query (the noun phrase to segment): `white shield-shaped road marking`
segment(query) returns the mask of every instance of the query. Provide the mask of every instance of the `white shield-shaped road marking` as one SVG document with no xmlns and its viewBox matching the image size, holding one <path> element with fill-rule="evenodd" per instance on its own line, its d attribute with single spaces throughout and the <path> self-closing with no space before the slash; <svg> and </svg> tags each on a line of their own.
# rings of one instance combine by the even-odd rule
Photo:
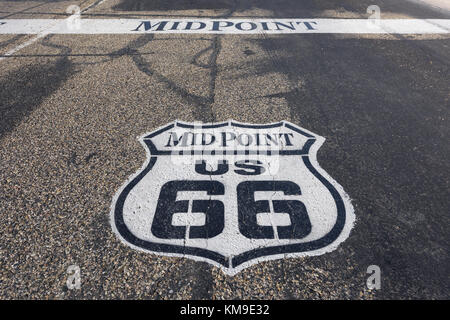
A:
<svg viewBox="0 0 450 320">
<path fill-rule="evenodd" d="M 355 219 L 351 202 L 341 186 L 328 175 L 316 162 L 316 152 L 326 139 L 286 121 L 261 125 L 239 123 L 234 121 L 214 124 L 188 124 L 177 121 L 142 136 L 140 140 L 147 150 L 147 161 L 141 170 L 130 178 L 118 192 L 114 199 L 111 212 L 111 222 L 114 230 L 125 243 L 136 249 L 161 255 L 186 257 L 207 262 L 222 268 L 225 273 L 232 275 L 253 264 L 266 260 L 322 254 L 333 250 L 348 237 Z"/>
</svg>

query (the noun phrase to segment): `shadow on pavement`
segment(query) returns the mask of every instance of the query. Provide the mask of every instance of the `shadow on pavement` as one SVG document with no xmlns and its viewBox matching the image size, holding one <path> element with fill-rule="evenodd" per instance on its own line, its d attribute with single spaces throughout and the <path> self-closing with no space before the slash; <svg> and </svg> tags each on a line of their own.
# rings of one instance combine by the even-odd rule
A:
<svg viewBox="0 0 450 320">
<path fill-rule="evenodd" d="M 67 80 L 71 73 L 72 67 L 71 63 L 66 56 L 54 62 L 50 62 L 45 64 L 37 64 L 26 67 L 19 70 L 14 70 L 0 79 L 0 139 L 5 134 L 11 131 L 28 115 L 41 104 L 43 100 L 54 92 Z"/>
</svg>

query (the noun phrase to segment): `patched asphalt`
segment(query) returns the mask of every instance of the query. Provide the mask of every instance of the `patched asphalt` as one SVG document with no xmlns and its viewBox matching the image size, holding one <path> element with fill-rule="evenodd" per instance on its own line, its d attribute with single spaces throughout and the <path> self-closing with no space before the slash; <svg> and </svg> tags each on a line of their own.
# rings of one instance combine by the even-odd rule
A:
<svg viewBox="0 0 450 320">
<path fill-rule="evenodd" d="M 305 34 L 273 35 L 144 34 L 136 35 L 49 35 L 0 61 L 0 298 L 47 299 L 93 298 L 202 299 L 449 299 L 449 238 L 450 115 L 449 88 L 450 37 L 446 35 L 367 35 Z M 243 122 L 264 123 L 287 120 L 325 137 L 326 141 L 318 152 L 318 162 L 348 193 L 355 208 L 356 224 L 349 237 L 337 250 L 320 256 L 277 260 L 256 264 L 231 277 L 209 264 L 188 259 L 163 257 L 136 251 L 120 242 L 112 230 L 108 217 L 113 197 L 125 180 L 142 166 L 147 157 L 136 137 L 174 120 L 212 122 L 233 119 Z M 365 18 L 367 6 L 375 4 L 380 6 L 384 18 L 450 18 L 450 14 L 405 1 L 323 1 L 230 1 L 186 1 L 88 0 L 84 1 L 8 1 L 0 3 L 0 19 L 64 18 L 66 8 L 73 4 L 86 8 L 83 18 L 198 17 L 308 17 Z M 0 56 L 34 36 L 0 35 Z M 67 267 L 75 264 L 81 267 L 81 290 L 71 290 L 66 287 Z M 379 265 L 382 284 L 381 290 L 368 290 L 366 285 L 368 265 Z"/>
</svg>

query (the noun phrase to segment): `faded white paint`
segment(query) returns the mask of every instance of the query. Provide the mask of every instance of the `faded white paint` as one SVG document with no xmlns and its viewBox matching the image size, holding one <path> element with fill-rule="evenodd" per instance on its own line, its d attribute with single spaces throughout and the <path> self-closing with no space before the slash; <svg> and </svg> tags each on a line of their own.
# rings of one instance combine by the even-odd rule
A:
<svg viewBox="0 0 450 320">
<path fill-rule="evenodd" d="M 450 30 L 450 19 L 382 19 L 374 21 L 370 19 L 317 19 L 313 18 L 283 19 L 266 19 L 140 19 L 80 19 L 78 28 L 71 28 L 65 19 L 10 19 L 0 20 L 0 34 L 40 34 L 44 33 L 55 34 L 123 34 L 156 33 L 231 34 L 256 34 L 260 33 L 275 34 L 317 33 L 348 34 L 447 34 Z"/>
</svg>

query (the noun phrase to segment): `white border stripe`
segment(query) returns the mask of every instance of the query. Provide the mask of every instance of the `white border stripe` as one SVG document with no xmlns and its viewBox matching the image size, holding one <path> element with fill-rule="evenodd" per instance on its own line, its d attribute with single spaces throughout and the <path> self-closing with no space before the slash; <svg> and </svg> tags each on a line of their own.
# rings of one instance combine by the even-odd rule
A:
<svg viewBox="0 0 450 320">
<path fill-rule="evenodd" d="M 355 34 L 450 34 L 450 19 L 384 19 L 378 20 L 364 19 L 271 19 L 140 19 L 80 19 L 78 24 L 68 23 L 69 19 L 12 19 L 0 20 L 0 34 L 121 34 L 154 33 L 237 34 L 252 34 L 265 33 L 269 34 L 306 33 Z"/>
</svg>

